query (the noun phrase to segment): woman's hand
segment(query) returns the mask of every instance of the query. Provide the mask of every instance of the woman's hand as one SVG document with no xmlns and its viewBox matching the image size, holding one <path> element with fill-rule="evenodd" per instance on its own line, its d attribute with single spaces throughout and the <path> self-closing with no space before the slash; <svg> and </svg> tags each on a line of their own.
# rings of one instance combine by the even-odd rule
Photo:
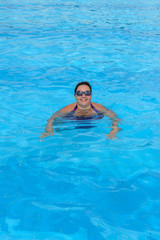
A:
<svg viewBox="0 0 160 240">
<path fill-rule="evenodd" d="M 54 134 L 54 132 L 48 133 L 50 132 L 45 132 L 47 133 L 42 133 L 41 138 L 40 136 L 40 141 L 45 141 L 43 140 L 42 139 L 49 136 L 53 136 Z"/>
<path fill-rule="evenodd" d="M 117 127 L 112 127 L 112 129 L 109 133 L 109 135 L 108 133 L 106 139 L 110 139 L 114 140 L 117 139 L 118 141 L 118 138 L 116 136 L 117 133 L 122 130 L 121 128 Z"/>
<path fill-rule="evenodd" d="M 118 139 L 117 140 L 119 139 L 117 138 L 115 133 L 111 133 L 110 131 L 109 135 L 108 133 L 106 139 L 111 139 L 109 140 L 113 139 L 112 140 Z"/>
</svg>

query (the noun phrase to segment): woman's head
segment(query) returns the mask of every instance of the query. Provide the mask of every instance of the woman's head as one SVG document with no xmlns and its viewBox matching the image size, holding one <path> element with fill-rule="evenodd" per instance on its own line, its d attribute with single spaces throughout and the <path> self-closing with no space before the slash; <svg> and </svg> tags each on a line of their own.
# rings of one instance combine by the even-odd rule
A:
<svg viewBox="0 0 160 240">
<path fill-rule="evenodd" d="M 77 105 L 81 108 L 88 108 L 88 107 L 90 104 L 91 103 L 92 91 L 91 85 L 87 82 L 80 82 L 80 84 L 79 82 L 75 88 L 75 98 L 77 102 Z"/>
<path fill-rule="evenodd" d="M 91 92 L 92 92 L 92 88 L 90 84 L 89 83 L 84 81 L 85 82 L 81 82 L 76 85 L 75 90 L 75 95 L 76 93 L 76 92 L 79 86 L 84 85 L 88 86 Z"/>
</svg>

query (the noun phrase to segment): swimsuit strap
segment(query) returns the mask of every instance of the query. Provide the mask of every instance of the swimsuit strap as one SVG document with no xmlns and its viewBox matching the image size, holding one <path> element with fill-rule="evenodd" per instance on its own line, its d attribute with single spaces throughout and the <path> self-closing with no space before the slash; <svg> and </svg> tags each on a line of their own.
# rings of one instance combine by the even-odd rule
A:
<svg viewBox="0 0 160 240">
<path fill-rule="evenodd" d="M 77 109 L 78 106 L 76 105 L 73 110 L 69 113 L 69 115 L 73 115 Z"/>
<path fill-rule="evenodd" d="M 91 108 L 98 114 L 95 116 L 85 116 L 87 117 L 79 116 L 75 116 L 73 115 L 76 111 L 78 107 L 77 104 L 73 109 L 66 117 L 69 119 L 73 119 L 73 118 L 77 120 L 81 120 L 96 119 L 100 119 L 104 117 L 104 114 L 99 111 L 94 107 L 92 103 L 91 104 Z"/>
<path fill-rule="evenodd" d="M 98 114 L 100 113 L 93 105 L 91 102 L 91 106 L 94 111 Z"/>
</svg>

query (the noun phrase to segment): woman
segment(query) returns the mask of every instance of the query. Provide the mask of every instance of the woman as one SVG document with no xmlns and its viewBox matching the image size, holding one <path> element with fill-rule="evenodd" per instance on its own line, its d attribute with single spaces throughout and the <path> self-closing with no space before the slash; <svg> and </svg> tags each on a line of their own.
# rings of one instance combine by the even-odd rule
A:
<svg viewBox="0 0 160 240">
<path fill-rule="evenodd" d="M 45 133 L 42 134 L 41 138 L 54 135 L 53 127 L 53 123 L 55 119 L 59 117 L 63 117 L 71 119 L 83 120 L 92 119 L 99 119 L 103 117 L 104 116 L 106 116 L 110 118 L 112 122 L 111 130 L 107 136 L 107 138 L 112 139 L 117 139 L 116 134 L 121 130 L 118 126 L 118 121 L 119 123 L 120 119 L 118 119 L 116 114 L 111 110 L 107 109 L 102 105 L 97 103 L 91 103 L 92 92 L 92 88 L 88 82 L 79 82 L 75 88 L 75 94 L 76 103 L 73 103 L 68 105 L 52 115 L 50 119 L 49 119 L 45 129 Z"/>
</svg>

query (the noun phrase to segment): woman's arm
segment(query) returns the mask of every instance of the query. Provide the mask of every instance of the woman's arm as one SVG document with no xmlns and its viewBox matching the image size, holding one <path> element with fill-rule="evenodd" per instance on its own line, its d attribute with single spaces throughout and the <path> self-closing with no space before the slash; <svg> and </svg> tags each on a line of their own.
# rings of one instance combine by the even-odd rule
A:
<svg viewBox="0 0 160 240">
<path fill-rule="evenodd" d="M 49 136 L 53 136 L 54 135 L 53 124 L 54 120 L 58 117 L 60 117 L 59 112 L 57 112 L 53 114 L 50 119 L 47 120 L 47 124 L 45 128 L 45 133 L 42 133 L 41 138 L 40 136 L 41 139 L 46 137 Z"/>
<path fill-rule="evenodd" d="M 61 109 L 52 115 L 47 121 L 48 122 L 45 128 L 45 133 L 42 133 L 41 137 L 40 137 L 41 139 L 46 137 L 48 136 L 52 136 L 54 135 L 53 124 L 55 119 L 59 117 L 64 117 L 74 108 L 75 104 L 71 104 Z"/>
<path fill-rule="evenodd" d="M 103 113 L 106 117 L 109 117 L 112 123 L 111 130 L 109 133 L 108 135 L 107 133 L 107 138 L 112 139 L 117 139 L 116 134 L 123 129 L 119 128 L 118 124 L 120 123 L 121 119 L 118 118 L 116 114 L 116 113 L 111 110 L 104 107 L 103 105 L 94 103 L 94 105 L 97 109 L 98 110 Z"/>
<path fill-rule="evenodd" d="M 117 117 L 117 116 L 112 110 L 106 109 L 106 111 L 104 113 L 105 116 L 109 117 L 112 123 L 111 130 L 109 133 L 108 135 L 107 133 L 107 138 L 112 139 L 118 139 L 116 136 L 117 133 L 123 129 L 119 128 L 118 124 L 119 124 L 121 120 Z"/>
</svg>

